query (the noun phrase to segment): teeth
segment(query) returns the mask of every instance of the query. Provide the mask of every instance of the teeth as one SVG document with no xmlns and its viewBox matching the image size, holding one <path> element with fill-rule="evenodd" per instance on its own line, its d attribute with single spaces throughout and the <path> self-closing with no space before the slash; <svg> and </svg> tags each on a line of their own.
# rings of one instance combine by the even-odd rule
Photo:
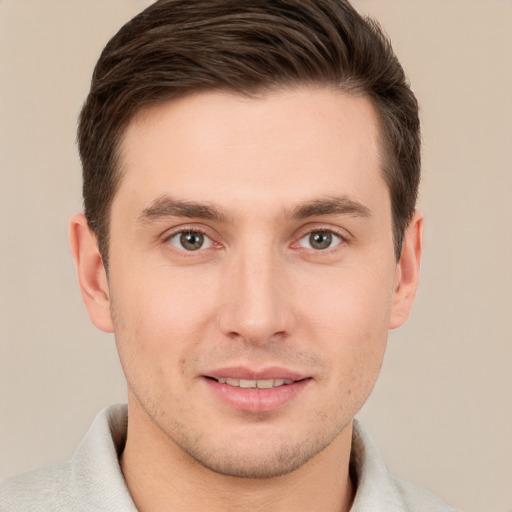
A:
<svg viewBox="0 0 512 512">
<path fill-rule="evenodd" d="M 228 378 L 218 378 L 217 381 L 221 383 L 236 387 L 252 389 L 258 388 L 259 389 L 269 389 L 274 387 L 278 387 L 284 385 L 292 384 L 294 380 L 286 379 L 275 379 L 255 380 L 251 380 Z"/>
<path fill-rule="evenodd" d="M 270 379 L 266 380 L 262 380 L 256 381 L 257 387 L 261 389 L 269 389 L 275 386 L 276 384 L 274 380 L 273 379 Z"/>
<path fill-rule="evenodd" d="M 256 388 L 257 386 L 257 381 L 255 380 L 248 380 L 240 379 L 239 384 L 240 387 L 243 388 Z"/>
</svg>

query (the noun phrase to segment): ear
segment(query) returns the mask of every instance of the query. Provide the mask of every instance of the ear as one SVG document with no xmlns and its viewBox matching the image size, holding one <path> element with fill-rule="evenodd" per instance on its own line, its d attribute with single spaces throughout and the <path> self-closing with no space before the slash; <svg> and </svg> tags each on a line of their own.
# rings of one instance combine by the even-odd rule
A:
<svg viewBox="0 0 512 512">
<path fill-rule="evenodd" d="M 97 328 L 105 332 L 113 332 L 113 324 L 111 314 L 108 281 L 104 265 L 98 247 L 96 236 L 89 227 L 87 220 L 83 214 L 77 214 L 71 218 L 69 226 L 69 237 L 72 254 L 75 264 L 82 296 L 92 322 Z"/>
<path fill-rule="evenodd" d="M 423 216 L 420 212 L 416 211 L 404 235 L 401 255 L 397 267 L 393 303 L 390 321 L 389 329 L 394 329 L 399 327 L 405 323 L 409 316 L 414 300 L 418 284 L 419 276 L 420 262 L 422 251 Z"/>
</svg>

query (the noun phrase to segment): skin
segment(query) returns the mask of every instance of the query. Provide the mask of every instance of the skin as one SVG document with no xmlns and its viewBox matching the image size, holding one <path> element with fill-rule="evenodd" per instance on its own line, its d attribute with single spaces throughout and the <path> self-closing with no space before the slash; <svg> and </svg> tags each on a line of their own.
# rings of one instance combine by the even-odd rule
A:
<svg viewBox="0 0 512 512">
<path fill-rule="evenodd" d="M 138 510 L 199 510 L 208 502 L 208 510 L 349 511 L 354 491 L 348 472 L 353 418 L 371 392 L 381 366 L 389 330 L 398 327 L 407 319 L 416 291 L 421 250 L 422 216 L 417 212 L 407 229 L 400 261 L 394 257 L 390 195 L 382 177 L 377 115 L 369 100 L 324 88 L 297 88 L 249 99 L 222 92 L 200 93 L 140 112 L 127 128 L 121 147 L 122 182 L 112 204 L 108 280 L 93 235 L 82 214 L 71 219 L 70 237 L 83 297 L 93 323 L 102 331 L 113 332 L 128 385 L 129 428 L 121 466 Z M 240 371 L 245 372 L 291 372 L 304 382 L 290 385 L 298 391 L 276 407 L 260 406 L 257 401 L 237 407 L 222 398 L 210 375 Z M 190 232 L 199 249 L 184 248 L 182 235 Z"/>
</svg>

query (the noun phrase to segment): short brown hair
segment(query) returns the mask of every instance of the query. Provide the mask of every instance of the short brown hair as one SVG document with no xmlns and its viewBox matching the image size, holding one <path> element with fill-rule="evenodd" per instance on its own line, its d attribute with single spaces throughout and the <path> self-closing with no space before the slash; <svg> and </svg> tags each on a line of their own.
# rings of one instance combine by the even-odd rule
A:
<svg viewBox="0 0 512 512">
<path fill-rule="evenodd" d="M 392 206 L 395 253 L 399 259 L 404 232 L 414 213 L 420 176 L 420 133 L 417 101 L 409 86 L 403 70 L 387 39 L 375 21 L 359 15 L 347 0 L 159 0 L 122 27 L 104 49 L 94 71 L 90 92 L 81 112 L 78 131 L 78 140 L 83 169 L 83 191 L 85 214 L 90 227 L 96 234 L 103 259 L 107 265 L 110 207 L 121 178 L 118 166 L 118 147 L 128 124 L 141 109 L 195 92 L 210 90 L 224 90 L 238 94 L 250 95 L 281 87 L 300 85 L 324 85 L 350 93 L 366 95 L 373 103 L 380 118 L 383 144 L 383 174 L 389 188 Z"/>
</svg>

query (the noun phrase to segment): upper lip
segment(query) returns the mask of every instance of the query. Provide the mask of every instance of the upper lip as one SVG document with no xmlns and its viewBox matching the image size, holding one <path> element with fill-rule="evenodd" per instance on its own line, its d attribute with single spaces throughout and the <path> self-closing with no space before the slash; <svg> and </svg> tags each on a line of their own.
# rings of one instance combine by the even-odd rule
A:
<svg viewBox="0 0 512 512">
<path fill-rule="evenodd" d="M 248 380 L 259 380 L 282 379 L 296 381 L 302 380 L 309 377 L 306 375 L 281 367 L 274 366 L 256 370 L 241 366 L 229 367 L 212 370 L 204 374 L 204 376 L 216 379 L 223 378 L 230 378 Z"/>
</svg>

